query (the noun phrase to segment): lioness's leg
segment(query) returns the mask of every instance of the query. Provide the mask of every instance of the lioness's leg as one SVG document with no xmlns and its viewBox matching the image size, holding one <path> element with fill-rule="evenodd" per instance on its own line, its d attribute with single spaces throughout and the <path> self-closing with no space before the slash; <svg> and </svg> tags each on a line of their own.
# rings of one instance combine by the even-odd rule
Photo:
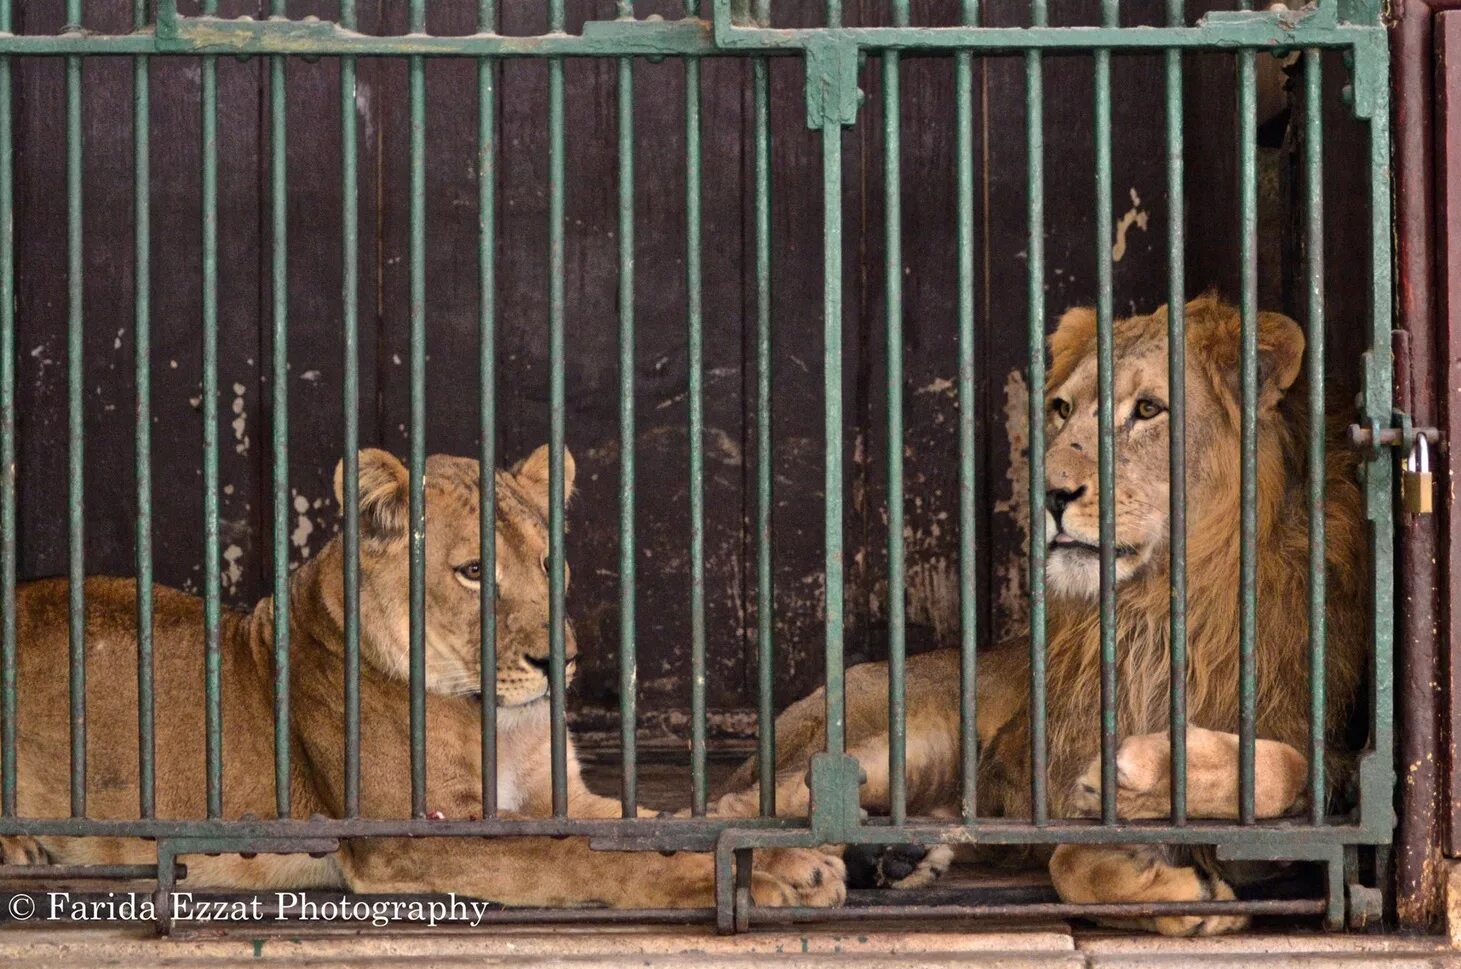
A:
<svg viewBox="0 0 1461 969">
<path fill-rule="evenodd" d="M 459 839 L 367 839 L 342 844 L 339 858 L 348 888 L 355 892 L 448 892 L 529 907 L 601 905 L 618 908 L 708 907 L 714 905 L 714 863 L 711 855 L 680 852 L 667 856 L 652 851 L 630 853 L 593 851 L 585 838 Z M 780 878 L 765 872 L 752 872 L 752 896 L 757 905 L 782 906 L 804 904 L 799 894 Z"/>
<path fill-rule="evenodd" d="M 0 864 L 9 865 L 44 865 L 50 862 L 49 854 L 43 845 L 36 839 L 25 835 L 0 836 Z"/>
<path fill-rule="evenodd" d="M 1190 726 L 1187 730 L 1187 793 L 1189 817 L 1228 820 L 1238 817 L 1239 735 Z M 1172 787 L 1169 734 L 1162 732 L 1125 738 L 1117 752 L 1117 813 L 1125 819 L 1168 817 Z M 1278 741 L 1258 739 L 1255 745 L 1255 815 L 1260 818 L 1278 818 L 1294 811 L 1306 792 L 1308 761 L 1296 748 Z M 1098 757 L 1080 779 L 1076 802 L 1080 810 L 1091 813 L 1099 809 L 1101 765 Z"/>
<path fill-rule="evenodd" d="M 1054 851 L 1049 868 L 1054 887 L 1065 902 L 1076 903 L 1232 900 L 1235 896 L 1230 886 L 1218 876 L 1194 867 L 1170 865 L 1158 846 L 1107 845 L 1061 845 Z M 1139 928 L 1175 936 L 1210 935 L 1243 930 L 1248 924 L 1247 916 L 1166 916 L 1136 919 L 1101 919 L 1103 923 L 1121 927 Z"/>
</svg>

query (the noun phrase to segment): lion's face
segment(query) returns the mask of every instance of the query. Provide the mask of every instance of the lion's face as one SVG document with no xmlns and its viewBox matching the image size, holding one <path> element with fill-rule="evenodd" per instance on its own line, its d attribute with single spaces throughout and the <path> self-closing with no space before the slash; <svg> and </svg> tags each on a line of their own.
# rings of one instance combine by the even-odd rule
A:
<svg viewBox="0 0 1461 969">
<path fill-rule="evenodd" d="M 425 470 L 425 641 L 427 690 L 441 694 L 462 695 L 480 692 L 481 652 L 480 590 L 482 581 L 496 581 L 496 697 L 502 707 L 522 706 L 545 697 L 549 689 L 548 450 L 544 446 L 509 471 L 496 471 L 496 576 L 484 576 L 479 538 L 480 474 L 478 461 L 444 455 L 429 456 Z M 370 663 L 402 681 L 409 678 L 409 479 L 407 469 L 392 455 L 375 449 L 360 453 L 362 647 Z M 577 649 L 571 625 L 565 625 L 566 677 L 572 677 Z M 574 462 L 565 451 L 565 497 L 572 492 Z M 336 469 L 337 499 L 342 495 L 342 469 Z"/>
<path fill-rule="evenodd" d="M 1047 581 L 1051 595 L 1088 599 L 1098 597 L 1100 535 L 1098 385 L 1095 313 L 1085 308 L 1068 311 L 1050 340 L 1052 360 L 1046 387 Z M 1116 582 L 1125 582 L 1165 556 L 1169 536 L 1170 450 L 1167 318 L 1165 306 L 1152 315 L 1117 321 L 1114 328 L 1114 430 Z M 1197 529 L 1201 516 L 1230 515 L 1236 530 L 1239 441 L 1239 316 L 1235 309 L 1207 296 L 1187 305 L 1186 449 L 1188 529 Z M 1299 372 L 1305 339 L 1295 322 L 1277 314 L 1262 313 L 1259 319 L 1259 421 L 1264 423 Z"/>
</svg>

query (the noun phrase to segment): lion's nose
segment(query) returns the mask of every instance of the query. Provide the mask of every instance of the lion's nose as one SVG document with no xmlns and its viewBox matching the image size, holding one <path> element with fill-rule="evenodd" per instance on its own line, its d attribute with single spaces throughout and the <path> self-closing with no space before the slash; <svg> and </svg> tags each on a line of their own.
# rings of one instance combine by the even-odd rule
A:
<svg viewBox="0 0 1461 969">
<path fill-rule="evenodd" d="M 1047 508 L 1054 518 L 1058 528 L 1061 524 L 1061 520 L 1063 513 L 1069 505 L 1081 498 L 1086 492 L 1086 485 L 1075 489 L 1052 488 L 1047 490 Z"/>
<path fill-rule="evenodd" d="M 550 659 L 547 655 L 540 657 L 528 655 L 524 655 L 523 659 L 531 666 L 540 672 L 545 676 L 549 675 Z M 576 662 L 576 657 L 572 652 L 565 654 L 565 667 L 570 667 Z"/>
</svg>

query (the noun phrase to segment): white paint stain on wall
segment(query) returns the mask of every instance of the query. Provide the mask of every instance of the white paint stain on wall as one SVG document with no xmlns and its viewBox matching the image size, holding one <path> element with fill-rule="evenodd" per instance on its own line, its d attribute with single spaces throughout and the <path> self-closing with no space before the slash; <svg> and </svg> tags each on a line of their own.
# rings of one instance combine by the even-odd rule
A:
<svg viewBox="0 0 1461 969">
<path fill-rule="evenodd" d="M 247 431 L 247 418 L 245 410 L 245 397 L 246 387 L 240 383 L 234 383 L 233 388 L 235 396 L 232 405 L 232 411 L 235 417 L 232 423 L 236 441 L 235 448 L 236 452 L 241 455 L 248 455 L 250 441 Z"/>
<path fill-rule="evenodd" d="M 1112 247 L 1111 255 L 1114 262 L 1122 261 L 1127 248 L 1127 234 L 1133 226 L 1145 232 L 1148 228 L 1149 214 L 1141 210 L 1141 198 L 1134 187 L 1129 192 L 1133 207 L 1122 215 L 1115 228 L 1115 237 Z"/>
<path fill-rule="evenodd" d="M 237 591 L 237 587 L 243 576 L 243 570 L 241 562 L 243 550 L 240 546 L 233 544 L 227 547 L 223 553 L 225 568 L 221 578 L 226 590 L 231 593 Z"/>
<path fill-rule="evenodd" d="M 293 501 L 293 507 L 298 516 L 296 526 L 291 536 L 292 543 L 300 550 L 302 557 L 308 558 L 310 554 L 309 539 L 315 528 L 314 524 L 310 518 L 310 502 L 305 496 L 296 494 Z"/>
</svg>

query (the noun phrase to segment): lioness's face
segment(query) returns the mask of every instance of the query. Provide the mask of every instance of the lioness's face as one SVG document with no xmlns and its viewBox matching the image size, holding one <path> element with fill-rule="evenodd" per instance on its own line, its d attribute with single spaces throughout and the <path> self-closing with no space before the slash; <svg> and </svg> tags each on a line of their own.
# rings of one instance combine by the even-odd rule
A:
<svg viewBox="0 0 1461 969">
<path fill-rule="evenodd" d="M 509 471 L 496 471 L 495 574 L 485 575 L 479 537 L 481 482 L 478 461 L 444 455 L 431 455 L 425 467 L 425 641 L 427 690 L 440 694 L 467 695 L 481 692 L 481 583 L 495 583 L 496 698 L 501 707 L 521 706 L 544 698 L 549 690 L 548 452 L 545 446 Z M 403 464 L 384 451 L 361 451 L 361 599 L 363 643 L 373 664 L 401 680 L 409 677 L 409 598 L 410 557 L 406 529 L 409 518 L 409 476 Z M 577 650 L 572 627 L 565 622 L 565 678 L 572 678 Z M 573 458 L 565 452 L 565 497 L 573 492 Z"/>
<path fill-rule="evenodd" d="M 1098 379 L 1094 313 L 1086 308 L 1068 312 L 1051 339 L 1052 361 L 1046 394 L 1047 584 L 1051 595 L 1095 599 L 1100 591 L 1100 540 Z M 1119 584 L 1144 571 L 1153 561 L 1164 560 L 1169 538 L 1170 484 L 1170 445 L 1167 319 L 1165 306 L 1155 314 L 1118 321 L 1114 328 L 1114 434 L 1116 579 Z M 1202 516 L 1228 515 L 1236 532 L 1239 417 L 1238 313 L 1209 296 L 1187 306 L 1186 401 L 1186 501 L 1190 531 L 1199 528 Z M 1305 340 L 1296 323 L 1275 313 L 1259 316 L 1259 420 L 1267 418 L 1298 374 Z"/>
</svg>

